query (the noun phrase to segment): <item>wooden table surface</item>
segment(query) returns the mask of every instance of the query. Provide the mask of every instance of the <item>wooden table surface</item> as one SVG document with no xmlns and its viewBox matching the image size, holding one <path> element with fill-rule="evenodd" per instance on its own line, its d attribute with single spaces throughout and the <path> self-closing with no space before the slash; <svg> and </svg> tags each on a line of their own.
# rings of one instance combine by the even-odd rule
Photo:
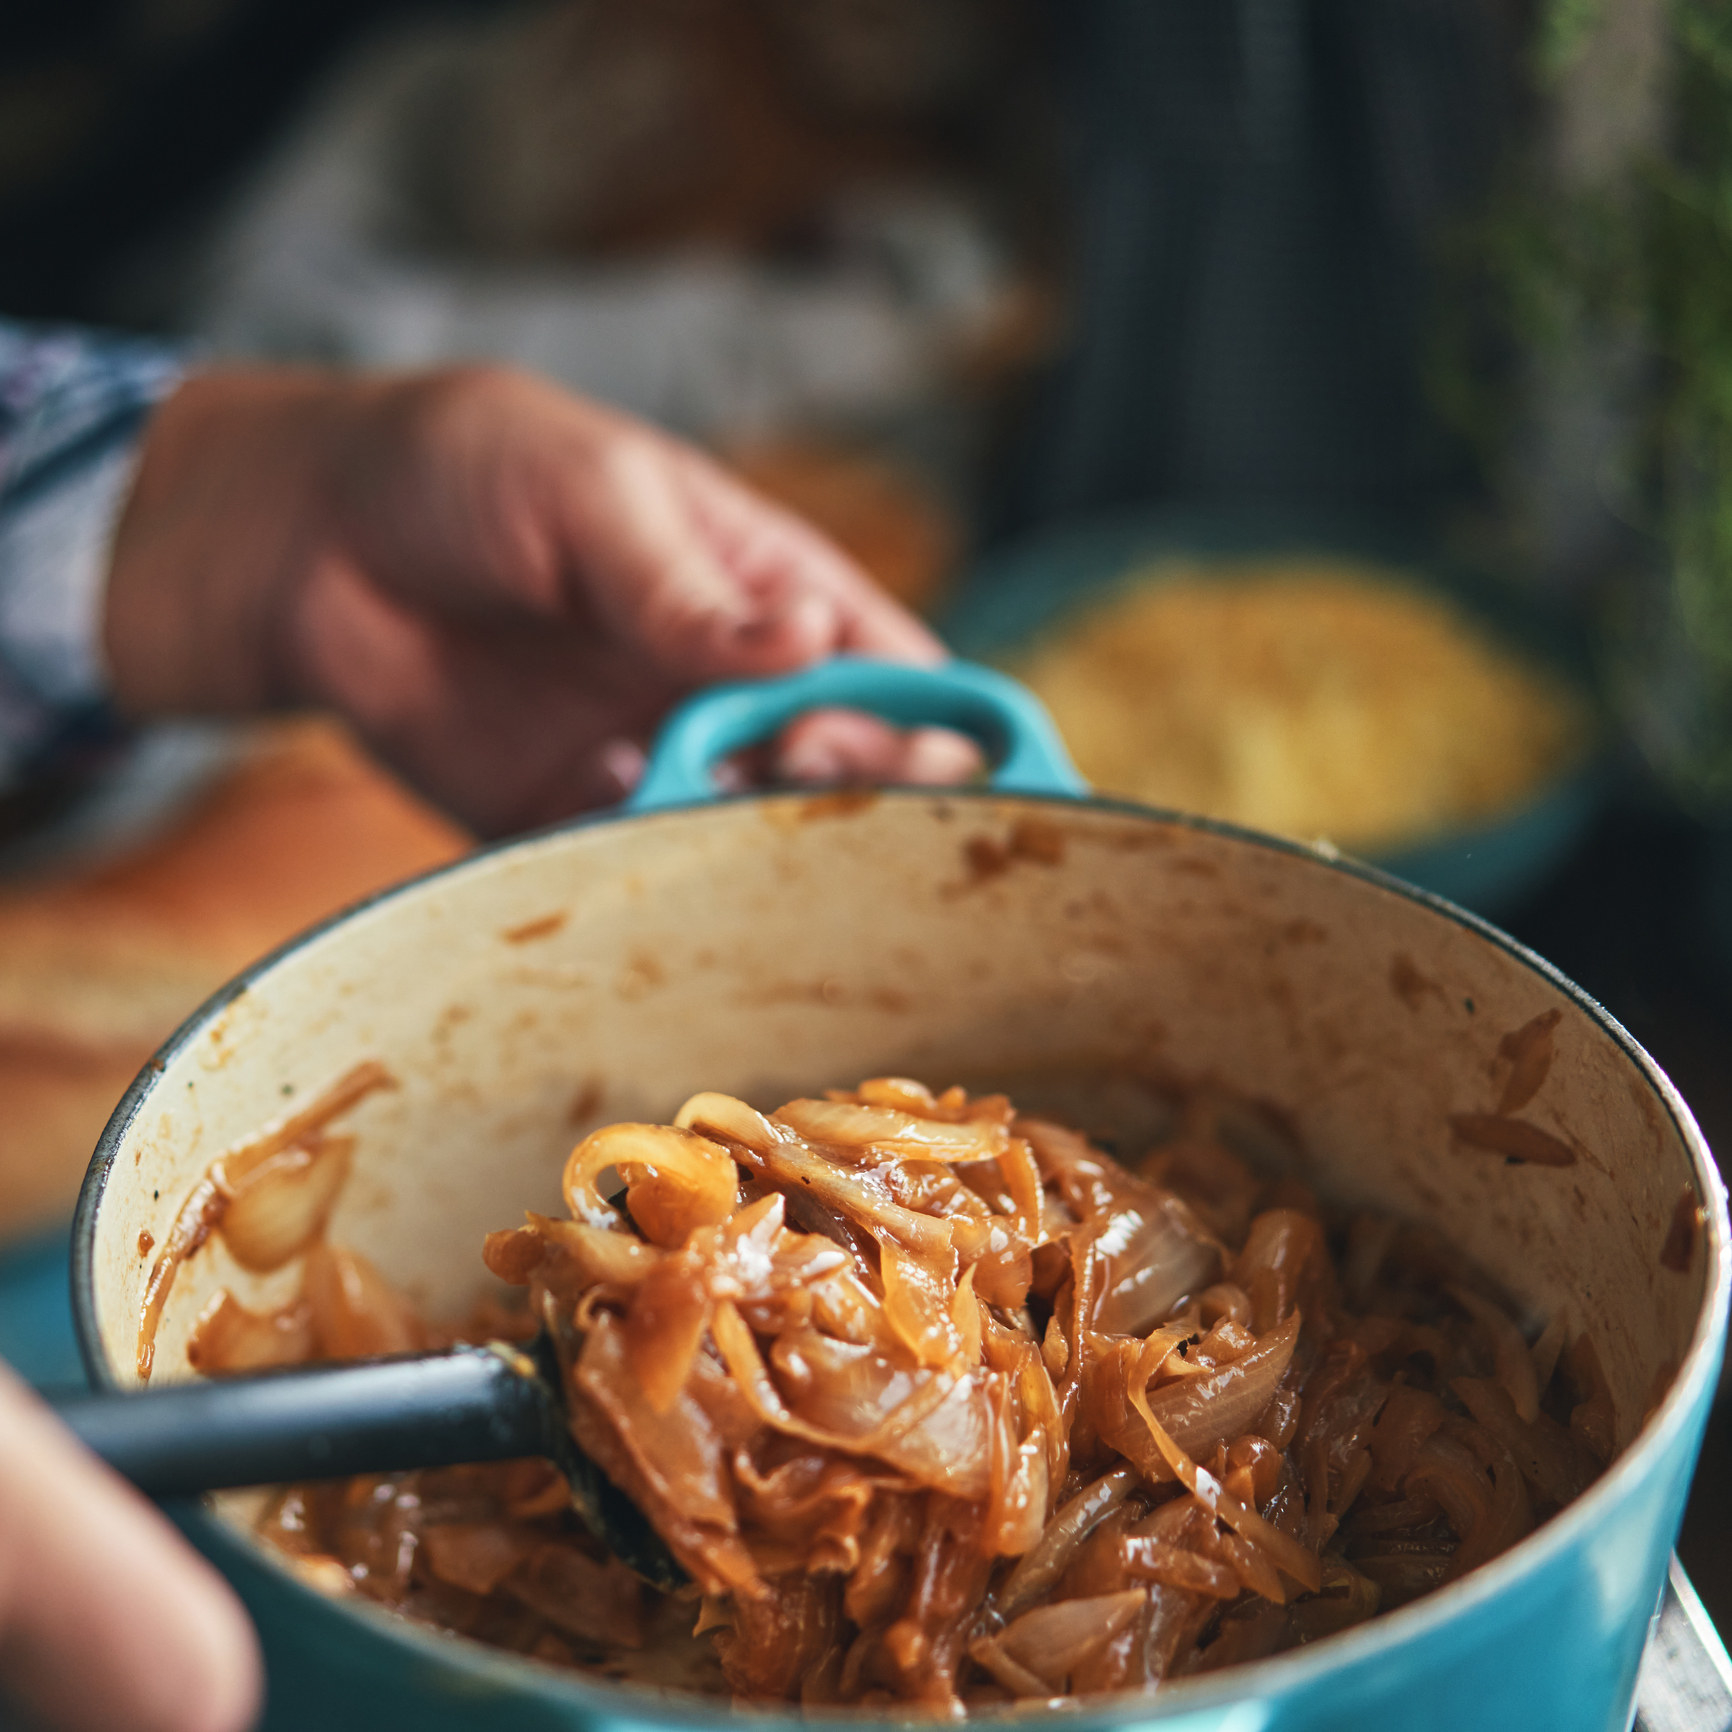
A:
<svg viewBox="0 0 1732 1732">
<path fill-rule="evenodd" d="M 456 857 L 471 844 L 463 832 L 387 776 L 332 724 L 303 720 L 250 731 L 224 762 L 151 833 L 116 852 L 83 850 L 29 863 L 0 879 L 0 1204 L 0 1238 L 15 1238 L 66 1216 L 106 1118 L 138 1069 L 187 1014 L 238 970 L 309 924 L 376 889 Z"/>
</svg>

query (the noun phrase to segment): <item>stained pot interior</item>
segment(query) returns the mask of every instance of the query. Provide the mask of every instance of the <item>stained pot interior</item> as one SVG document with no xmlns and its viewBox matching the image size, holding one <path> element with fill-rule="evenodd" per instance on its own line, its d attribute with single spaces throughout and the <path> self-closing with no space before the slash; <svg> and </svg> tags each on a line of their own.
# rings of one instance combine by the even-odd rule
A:
<svg viewBox="0 0 1732 1732">
<path fill-rule="evenodd" d="M 1175 1084 L 1207 1083 L 1233 1097 L 1252 1140 L 1299 1148 L 1302 1169 L 1326 1193 L 1432 1221 L 1497 1277 L 1536 1323 L 1562 1305 L 1600 1346 L 1625 1442 L 1686 1350 L 1703 1296 L 1707 1254 L 1698 1234 L 1681 1260 L 1674 1220 L 1694 1177 L 1684 1138 L 1642 1070 L 1573 998 L 1517 956 L 1455 920 L 1305 855 L 1148 816 L 1041 802 L 911 795 L 750 802 L 567 831 L 484 858 L 369 907 L 266 969 L 172 1054 L 119 1142 L 94 1236 L 94 1292 L 104 1350 L 118 1380 L 130 1382 L 144 1280 L 179 1206 L 214 1158 L 309 1101 L 361 1058 L 381 1058 L 401 1086 L 367 1099 L 345 1122 L 360 1140 L 330 1236 L 365 1251 L 431 1311 L 459 1315 L 485 1281 L 477 1250 L 484 1231 L 557 1206 L 559 1168 L 576 1135 L 599 1121 L 667 1116 L 696 1088 L 721 1088 L 769 1106 L 792 1094 L 883 1072 L 1004 1084 L 1130 1134 Z M 219 1285 L 255 1306 L 285 1298 L 298 1271 L 250 1275 L 213 1242 L 180 1275 L 158 1341 L 157 1377 L 185 1376 L 188 1325 Z M 1516 1117 L 1573 1158 L 1566 1166 L 1511 1161 L 1460 1136 L 1461 1115 L 1492 1115 L 1507 1098 L 1515 1034 L 1555 1010 L 1549 1065 L 1530 1058 Z"/>
</svg>

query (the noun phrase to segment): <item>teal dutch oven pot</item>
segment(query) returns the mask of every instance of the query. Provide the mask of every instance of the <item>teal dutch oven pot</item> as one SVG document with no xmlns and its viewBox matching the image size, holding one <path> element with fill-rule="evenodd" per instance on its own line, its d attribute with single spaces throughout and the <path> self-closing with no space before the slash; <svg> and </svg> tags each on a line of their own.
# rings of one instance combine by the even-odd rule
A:
<svg viewBox="0 0 1732 1732">
<path fill-rule="evenodd" d="M 1725 1193 L 1689 1112 L 1650 1057 L 1580 989 L 1482 920 L 1378 872 L 1256 833 L 1087 797 L 1043 713 L 1008 679 L 965 663 L 924 671 L 845 659 L 787 679 L 701 695 L 669 723 L 629 808 L 503 845 L 371 900 L 288 945 L 214 997 L 142 1072 L 113 1116 L 92 1164 L 74 1230 L 74 1304 L 82 1351 L 98 1386 L 130 1385 L 149 1248 L 214 1158 L 306 1102 L 361 1058 L 381 1060 L 397 1080 L 346 1119 L 358 1142 L 330 1236 L 367 1253 L 429 1311 L 460 1315 L 481 1289 L 480 1236 L 556 1202 L 563 1155 L 586 1128 L 613 1118 L 661 1119 L 699 1087 L 767 1101 L 885 1071 L 999 1087 L 1132 1145 L 1159 1124 L 1177 1087 L 1206 1083 L 1327 1195 L 1431 1221 L 1497 1278 L 1534 1330 L 1561 1311 L 1595 1341 L 1614 1395 L 1620 1456 L 1585 1496 L 1510 1552 L 1430 1597 L 1318 1645 L 1141 1695 L 1031 1711 L 1067 1732 L 1136 1724 L 1195 1732 L 1330 1728 L 1622 1732 L 1716 1381 L 1728 1303 Z M 352 1594 L 331 1599 L 249 1535 L 243 1495 L 186 1509 L 183 1524 L 246 1596 L 266 1643 L 270 1727 L 552 1728 L 626 1732 L 730 1722 L 766 1731 L 798 1717 L 589 1680 L 409 1623 Z M 972 789 L 715 796 L 712 766 L 803 711 L 831 704 L 972 733 L 994 764 L 989 783 Z M 296 1273 L 250 1274 L 213 1241 L 182 1271 L 157 1340 L 157 1377 L 185 1376 L 188 1326 L 219 1286 L 258 1306 L 283 1298 Z M 1501 1113 L 1542 1134 L 1557 1164 L 1513 1160 L 1485 1147 L 1484 1119 Z M 1531 1054 L 1506 1097 L 1515 1033 Z M 1551 1052 L 1535 1082 L 1535 1028 Z"/>
</svg>

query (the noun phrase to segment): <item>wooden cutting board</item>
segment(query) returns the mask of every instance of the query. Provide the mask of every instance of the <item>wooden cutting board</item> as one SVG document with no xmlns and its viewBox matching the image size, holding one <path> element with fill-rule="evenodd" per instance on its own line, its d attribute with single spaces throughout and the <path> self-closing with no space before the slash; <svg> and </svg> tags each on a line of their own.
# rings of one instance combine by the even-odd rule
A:
<svg viewBox="0 0 1732 1732">
<path fill-rule="evenodd" d="M 378 767 L 335 723 L 301 719 L 265 728 L 239 759 L 151 839 L 95 864 L 0 881 L 0 1239 L 64 1220 L 109 1113 L 148 1056 L 203 999 L 242 968 L 300 930 L 375 890 L 459 856 L 471 838 Z"/>
</svg>

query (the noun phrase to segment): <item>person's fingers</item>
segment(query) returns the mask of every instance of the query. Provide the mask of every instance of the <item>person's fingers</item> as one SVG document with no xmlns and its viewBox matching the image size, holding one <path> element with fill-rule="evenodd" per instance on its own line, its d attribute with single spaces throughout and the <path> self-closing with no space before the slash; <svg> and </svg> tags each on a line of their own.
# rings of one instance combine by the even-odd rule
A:
<svg viewBox="0 0 1732 1732">
<path fill-rule="evenodd" d="M 344 712 L 374 748 L 419 786 L 486 833 L 500 833 L 619 798 L 641 769 L 634 751 L 682 694 L 717 680 L 774 676 L 845 651 L 930 663 L 943 658 L 940 644 L 814 529 L 753 493 L 704 456 L 648 428 L 526 377 L 485 371 L 441 375 L 363 396 L 353 469 L 334 519 L 341 533 L 309 549 L 277 617 L 274 684 L 289 701 L 323 703 Z M 880 731 L 880 743 L 841 748 L 829 779 L 897 779 L 943 771 L 905 771 L 903 750 Z"/>
<path fill-rule="evenodd" d="M 256 1639 L 239 1603 L 215 1571 L 191 1549 L 164 1518 L 85 1451 L 8 1371 L 0 1367 L 0 1692 L 43 1723 L 72 1732 L 107 1732 L 120 1726 L 143 1732 L 238 1732 L 253 1720 L 260 1701 L 260 1666 Z"/>
<path fill-rule="evenodd" d="M 820 534 L 734 482 L 694 453 L 651 435 L 628 433 L 597 460 L 596 474 L 585 481 L 574 520 L 572 558 L 590 603 L 626 643 L 641 651 L 661 673 L 683 684 L 787 672 L 843 650 L 931 662 L 944 653 L 931 634 L 884 595 Z"/>
<path fill-rule="evenodd" d="M 849 781 L 877 782 L 890 780 L 904 750 L 897 731 L 880 720 L 855 711 L 826 709 L 809 713 L 789 725 L 777 739 L 770 753 L 770 772 L 777 781 L 801 784 L 824 784 Z"/>
<path fill-rule="evenodd" d="M 968 781 L 980 774 L 985 766 L 984 755 L 974 741 L 946 729 L 921 727 L 904 736 L 902 762 L 895 778 L 905 784 L 927 786 L 954 786 Z"/>
<path fill-rule="evenodd" d="M 602 743 L 593 756 L 594 776 L 599 792 L 592 804 L 611 804 L 631 794 L 642 779 L 647 760 L 647 753 L 642 745 L 627 738 L 612 738 Z"/>
<path fill-rule="evenodd" d="M 783 731 L 771 754 L 771 769 L 777 779 L 797 783 L 879 782 L 924 785 L 954 785 L 967 780 L 981 769 L 981 754 L 972 741 L 945 729 L 926 728 L 903 732 L 861 712 L 822 709 L 799 719 Z"/>
<path fill-rule="evenodd" d="M 824 595 L 832 603 L 831 632 L 824 653 L 844 651 L 932 665 L 944 659 L 945 649 L 931 631 L 872 581 L 859 566 L 810 523 L 757 494 L 699 453 L 681 450 L 677 457 L 687 478 L 698 523 L 739 583 L 768 600 L 779 593 Z"/>
<path fill-rule="evenodd" d="M 819 655 L 838 632 L 836 611 L 828 596 L 797 586 L 772 595 L 748 590 L 727 566 L 713 541 L 701 532 L 669 449 L 653 437 L 624 432 L 596 461 L 593 474 L 573 479 L 575 503 L 570 559 L 584 597 L 628 654 L 635 652 L 660 674 L 685 685 L 712 678 L 769 674 L 799 666 Z"/>
</svg>

